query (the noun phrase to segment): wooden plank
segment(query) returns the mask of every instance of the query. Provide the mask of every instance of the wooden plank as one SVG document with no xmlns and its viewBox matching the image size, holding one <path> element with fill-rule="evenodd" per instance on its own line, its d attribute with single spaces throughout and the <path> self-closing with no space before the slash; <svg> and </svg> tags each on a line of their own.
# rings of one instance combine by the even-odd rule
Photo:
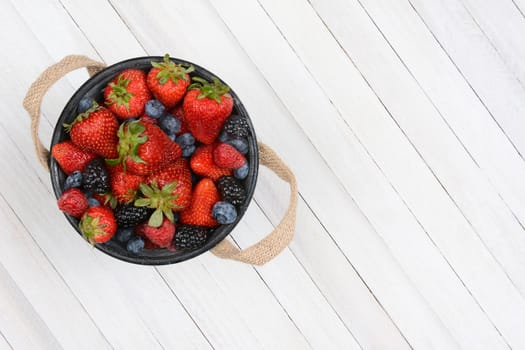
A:
<svg viewBox="0 0 525 350">
<path fill-rule="evenodd" d="M 289 57 L 286 53 L 285 45 L 275 44 L 280 40 L 271 31 L 263 22 L 255 19 L 260 17 L 247 5 L 240 7 L 235 4 L 240 12 L 252 14 L 241 18 L 231 15 L 233 10 L 228 1 L 218 1 L 216 7 L 241 43 L 264 73 L 278 93 L 284 99 L 289 99 L 288 104 L 300 115 L 305 117 L 301 120 L 301 124 L 316 145 L 322 145 L 323 153 L 328 155 L 335 141 L 342 132 L 337 131 L 344 125 L 334 126 L 327 126 L 314 115 L 323 115 L 325 120 L 329 114 L 330 107 L 323 108 L 318 105 L 327 105 L 322 100 L 322 94 L 309 93 L 316 89 L 315 84 L 303 74 L 296 74 L 290 82 L 285 82 L 276 66 L 299 67 L 302 63 Z M 447 239 L 438 241 L 440 245 L 445 247 L 445 253 L 448 258 L 458 262 L 465 258 L 465 254 L 458 252 L 456 246 L 450 240 L 466 240 L 471 246 L 476 247 L 475 252 L 471 254 L 470 261 L 462 266 L 463 271 L 468 271 L 471 281 L 477 283 L 476 279 L 478 266 L 481 260 L 493 273 L 493 278 L 506 284 L 500 293 L 505 296 L 508 290 L 514 294 L 515 299 L 518 303 L 522 302 L 521 298 L 499 267 L 492 259 L 473 231 L 452 203 L 444 202 L 447 214 L 455 215 L 455 219 L 453 224 L 436 225 L 436 220 L 431 216 L 426 216 L 426 221 L 431 220 L 433 231 L 450 229 L 469 232 L 465 237 L 456 238 L 454 233 Z M 289 5 L 290 13 L 304 25 L 306 16 L 301 12 L 299 3 Z M 435 196 L 441 201 L 448 199 L 439 185 L 427 170 L 427 177 L 435 181 L 431 184 L 436 191 Z M 303 32 L 299 35 L 317 44 L 309 46 L 315 47 L 317 52 L 328 52 L 322 49 L 322 40 L 317 43 L 316 38 Z M 332 160 L 326 159 L 333 168 L 342 169 L 340 157 L 332 153 Z M 381 225 L 385 225 L 385 215 L 372 222 Z M 278 61 L 270 59 L 272 52 L 280 52 Z M 484 292 L 482 286 L 476 285 L 476 292 L 483 297 Z M 470 333 L 470 341 L 477 341 L 477 333 Z M 315 101 L 317 105 L 310 105 L 305 108 L 305 101 Z M 471 332 L 460 323 L 455 323 L 466 332 Z M 296 70 L 288 67 L 287 76 Z M 499 339 L 497 332 L 493 329 L 494 339 Z M 487 298 L 485 302 L 495 304 L 494 300 Z M 348 145 L 339 147 L 339 149 L 349 149 Z M 244 28 L 258 28 L 255 30 L 248 30 Z M 484 326 L 492 328 L 489 322 Z M 424 164 L 414 164 L 420 168 Z M 363 171 L 363 166 L 359 164 L 360 170 Z M 327 139 L 327 135 L 332 135 L 331 139 Z M 451 312 L 448 317 L 454 319 Z M 251 25 L 247 25 L 248 17 Z M 470 294 L 464 296 L 470 299 Z M 366 196 L 370 196 L 369 190 Z M 321 132 L 325 135 L 323 139 Z M 426 205 L 420 201 L 419 204 Z"/>
<path fill-rule="evenodd" d="M 3 335 L 1 331 L 0 332 L 0 350 L 11 350 L 13 349 L 9 343 L 8 342 L 4 335 Z"/>
<path fill-rule="evenodd" d="M 256 268 L 260 279 L 269 287 L 296 326 L 305 336 L 310 347 L 314 349 L 340 348 L 351 349 L 357 349 L 361 348 L 352 335 L 317 288 L 308 275 L 289 250 L 285 250 L 275 260 L 265 266 Z M 255 203 L 248 210 L 242 222 L 237 226 L 232 234 L 237 240 L 245 243 L 241 247 L 247 247 L 257 239 L 261 232 L 270 232 L 273 226 Z M 216 265 L 217 269 L 209 269 L 213 276 L 224 276 L 224 280 L 228 280 L 227 276 L 235 272 L 236 262 L 224 262 L 224 264 Z M 231 285 L 229 293 L 238 294 L 237 298 L 252 294 L 250 286 L 243 281 L 242 286 L 237 283 Z M 261 309 L 239 310 L 246 313 L 264 314 L 265 303 L 261 303 L 257 300 L 253 300 L 254 304 L 260 304 Z M 280 344 L 270 344 L 273 349 Z M 267 338 L 273 338 L 272 334 L 268 334 Z M 284 346 L 280 345 L 284 348 L 291 348 Z"/>
<path fill-rule="evenodd" d="M 338 245 L 330 239 L 322 239 L 324 234 L 329 234 L 311 211 L 306 203 L 301 200 L 298 204 L 297 212 L 298 218 L 295 237 L 290 246 L 290 251 L 306 270 L 312 279 L 332 306 L 354 335 L 362 348 L 367 349 L 405 349 L 409 347 L 406 339 L 402 338 L 397 327 L 390 324 L 391 320 L 387 323 L 382 305 L 377 302 L 367 288 L 356 288 L 364 282 L 346 257 L 340 253 Z M 265 209 L 265 213 L 272 221 L 274 225 L 278 223 L 286 209 L 287 191 L 280 180 L 277 180 L 262 168 L 259 175 L 258 187 L 255 194 L 258 204 Z M 268 230 L 262 231 L 258 225 L 249 236 L 239 229 L 232 233 L 236 240 L 242 247 L 246 247 L 264 235 Z M 280 284 L 285 286 L 289 283 L 284 277 Z M 294 294 L 303 294 L 301 289 Z M 397 304 L 403 304 L 398 299 Z M 275 264 L 278 270 L 280 265 Z M 262 272 L 269 267 L 264 267 Z"/>
<path fill-rule="evenodd" d="M 523 83 L 519 81 L 513 72 L 508 68 L 504 59 L 465 7 L 460 2 L 451 0 L 439 2 L 430 2 L 414 0 L 412 6 L 449 56 L 460 72 L 464 76 L 521 155 L 525 154 L 525 120 L 521 117 L 525 111 L 525 91 Z"/>
<path fill-rule="evenodd" d="M 525 0 L 511 0 L 513 4 L 523 17 L 525 18 Z"/>
<path fill-rule="evenodd" d="M 407 2 L 395 2 L 388 5 L 388 10 L 384 10 L 387 5 L 383 2 L 369 4 L 365 2 L 370 13 L 381 26 L 397 53 L 417 80 L 430 102 L 429 110 L 434 109 L 439 113 L 439 117 L 443 118 L 504 200 L 509 207 L 521 222 L 525 222 L 525 184 L 521 180 L 525 174 L 525 163 L 505 136 L 497 126 L 489 113 L 446 55 L 428 33 Z M 401 22 L 388 13 L 393 10 L 410 20 L 411 25 L 420 27 L 415 33 L 413 28 L 399 27 Z M 418 46 L 401 34 L 410 31 L 412 40 L 417 40 Z M 396 53 L 391 53 L 392 62 L 398 60 Z M 396 115 L 394 106 L 389 103 L 388 108 Z M 407 99 L 401 99 L 397 104 L 404 103 Z M 393 51 L 386 45 L 385 50 Z M 396 26 L 394 31 L 387 29 Z"/>
<path fill-rule="evenodd" d="M 460 0 L 470 13 L 488 38 L 498 51 L 508 67 L 516 76 L 523 85 L 525 84 L 525 67 L 522 62 L 525 57 L 525 45 L 523 42 L 523 34 L 525 30 L 525 23 L 523 13 L 513 1 L 482 1 Z M 520 4 L 522 7 L 523 3 L 521 0 Z"/>
<path fill-rule="evenodd" d="M 32 307 L 21 291 L 0 262 L 0 279 L 2 282 L 0 285 L 0 329 L 2 334 L 0 336 L 0 349 L 2 349 L 2 343 L 6 344 L 17 349 L 62 349 L 61 345 L 53 336 L 48 328 Z M 4 206 L 5 204 L 2 200 L 0 205 Z M 102 347 L 108 348 L 107 344 Z M 5 219 L 5 214 L 1 216 Z"/>
<path fill-rule="evenodd" d="M 419 15 L 445 50 L 490 110 L 493 106 L 493 114 L 498 120 L 506 133 L 521 151 L 520 143 L 525 141 L 522 135 L 524 120 L 522 116 L 525 111 L 525 90 L 503 64 L 500 57 L 463 6 L 456 1 L 424 2 L 415 0 L 412 4 Z M 455 199 L 493 254 L 506 270 L 522 294 L 525 292 L 525 284 L 523 270 L 525 245 L 523 231 L 508 209 L 504 207 L 494 191 L 490 190 L 491 184 L 484 180 L 486 185 L 480 190 L 475 190 L 472 185 L 479 184 L 480 180 L 475 178 L 470 180 L 464 179 L 456 189 L 453 182 L 446 186 L 449 192 Z M 460 175 L 465 176 L 473 171 L 462 170 Z M 444 184 L 450 183 L 441 176 Z M 429 161 L 434 169 L 438 168 Z M 475 171 L 478 166 L 471 166 Z M 467 190 L 466 185 L 473 189 Z M 442 173 L 436 170 L 437 175 Z"/>
</svg>

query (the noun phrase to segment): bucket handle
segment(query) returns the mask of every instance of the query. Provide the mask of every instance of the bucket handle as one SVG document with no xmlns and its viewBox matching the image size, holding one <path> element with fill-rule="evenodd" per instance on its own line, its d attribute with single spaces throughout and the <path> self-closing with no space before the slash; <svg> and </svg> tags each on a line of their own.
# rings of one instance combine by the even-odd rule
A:
<svg viewBox="0 0 525 350">
<path fill-rule="evenodd" d="M 292 171 L 268 145 L 258 142 L 260 164 L 267 167 L 290 185 L 290 196 L 288 208 L 283 218 L 273 231 L 260 241 L 245 249 L 240 250 L 228 239 L 223 240 L 210 250 L 218 257 L 255 265 L 262 265 L 268 262 L 278 255 L 288 246 L 294 235 L 296 218 L 296 210 L 298 195 L 296 179 Z M 49 172 L 49 151 L 42 143 L 39 137 L 39 125 L 41 113 L 41 106 L 44 95 L 54 83 L 71 71 L 81 68 L 86 68 L 91 77 L 104 68 L 105 64 L 81 55 L 70 55 L 65 57 L 60 61 L 46 69 L 30 87 L 22 104 L 29 114 L 31 119 L 31 133 L 37 157 L 44 168 Z"/>
<path fill-rule="evenodd" d="M 31 119 L 31 133 L 37 156 L 40 162 L 45 169 L 49 172 L 49 151 L 41 142 L 39 136 L 39 127 L 41 112 L 42 99 L 51 86 L 68 73 L 79 68 L 86 68 L 90 76 L 92 76 L 107 66 L 103 63 L 99 62 L 82 55 L 70 55 L 65 57 L 60 61 L 46 69 L 30 87 L 23 101 L 23 106 L 29 114 Z"/>
</svg>

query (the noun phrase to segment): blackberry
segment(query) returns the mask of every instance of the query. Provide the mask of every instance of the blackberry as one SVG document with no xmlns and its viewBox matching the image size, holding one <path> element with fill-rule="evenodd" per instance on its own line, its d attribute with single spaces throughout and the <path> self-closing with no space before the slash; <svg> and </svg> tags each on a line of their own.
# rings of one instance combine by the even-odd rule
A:
<svg viewBox="0 0 525 350">
<path fill-rule="evenodd" d="M 83 186 L 85 190 L 101 194 L 108 192 L 110 189 L 109 174 L 104 164 L 103 160 L 99 158 L 95 158 L 88 163 L 82 172 Z"/>
<path fill-rule="evenodd" d="M 230 203 L 236 206 L 243 204 L 246 200 L 246 193 L 244 188 L 241 184 L 236 178 L 229 176 L 224 176 L 219 179 L 217 183 L 217 187 L 221 196 L 222 200 Z"/>
<path fill-rule="evenodd" d="M 184 251 L 196 250 L 204 245 L 207 239 L 209 231 L 207 228 L 198 226 L 190 225 L 179 225 L 177 229 L 174 240 L 174 247 L 179 250 Z"/>
<path fill-rule="evenodd" d="M 233 138 L 246 138 L 249 134 L 249 127 L 248 123 L 246 119 L 238 115 L 233 115 L 227 119 L 224 125 L 223 129 L 227 134 Z"/>
<path fill-rule="evenodd" d="M 134 226 L 148 218 L 151 213 L 151 209 L 144 207 L 136 207 L 132 205 L 122 205 L 117 207 L 115 211 L 115 218 L 117 222 L 118 227 L 123 228 L 130 227 Z"/>
</svg>

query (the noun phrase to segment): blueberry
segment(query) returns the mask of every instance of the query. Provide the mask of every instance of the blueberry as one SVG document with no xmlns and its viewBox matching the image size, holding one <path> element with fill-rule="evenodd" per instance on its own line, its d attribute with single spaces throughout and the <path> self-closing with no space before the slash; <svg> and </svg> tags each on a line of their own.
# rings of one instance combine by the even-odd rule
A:
<svg viewBox="0 0 525 350">
<path fill-rule="evenodd" d="M 227 142 L 229 140 L 229 136 L 227 132 L 223 130 L 220 134 L 219 133 L 218 140 L 221 142 Z"/>
<path fill-rule="evenodd" d="M 157 100 L 150 100 L 146 102 L 145 107 L 145 113 L 149 116 L 156 119 L 160 118 L 164 113 L 165 109 L 164 105 L 159 101 Z"/>
<path fill-rule="evenodd" d="M 82 184 L 82 173 L 79 171 L 75 171 L 69 175 L 66 179 L 64 185 L 64 190 L 75 187 L 80 187 Z"/>
<path fill-rule="evenodd" d="M 92 197 L 88 197 L 88 203 L 89 207 L 93 207 L 102 205 L 100 203 L 100 202 L 96 199 Z"/>
<path fill-rule="evenodd" d="M 180 218 L 179 212 L 173 212 L 174 220 L 174 222 L 178 222 L 179 220 L 179 216 Z"/>
<path fill-rule="evenodd" d="M 116 233 L 115 235 L 115 239 L 119 242 L 124 243 L 129 241 L 133 234 L 134 228 L 135 227 L 129 227 L 127 228 L 119 228 Z"/>
<path fill-rule="evenodd" d="M 239 139 L 232 139 L 225 142 L 236 148 L 240 153 L 242 153 L 243 155 L 247 154 L 249 149 L 248 142 L 246 139 L 241 138 Z"/>
<path fill-rule="evenodd" d="M 194 145 L 195 141 L 195 139 L 191 133 L 185 133 L 181 135 L 180 134 L 177 140 L 177 143 L 183 148 L 187 146 Z"/>
<path fill-rule="evenodd" d="M 195 151 L 196 150 L 196 146 L 194 145 L 190 145 L 183 148 L 182 156 L 185 157 L 191 157 Z"/>
<path fill-rule="evenodd" d="M 177 138 L 176 134 L 168 134 L 168 136 L 172 141 L 176 142 Z"/>
<path fill-rule="evenodd" d="M 232 223 L 236 220 L 237 216 L 237 212 L 235 206 L 230 203 L 222 201 L 218 201 L 213 207 L 212 212 L 212 216 L 221 224 L 228 224 Z"/>
<path fill-rule="evenodd" d="M 243 166 L 239 168 L 234 170 L 234 175 L 237 179 L 242 180 L 246 178 L 248 176 L 249 168 L 248 162 L 246 162 Z"/>
<path fill-rule="evenodd" d="M 141 253 L 144 248 L 144 242 L 142 238 L 137 236 L 135 236 L 129 240 L 126 247 L 128 252 L 135 254 L 137 254 Z"/>
<path fill-rule="evenodd" d="M 165 133 L 169 135 L 171 134 L 175 134 L 179 132 L 181 128 L 181 121 L 172 115 L 168 114 L 160 119 L 159 126 Z"/>
<path fill-rule="evenodd" d="M 92 106 L 94 101 L 93 98 L 86 96 L 79 101 L 78 107 L 77 105 L 77 110 L 79 114 L 82 113 L 86 112 Z"/>
</svg>

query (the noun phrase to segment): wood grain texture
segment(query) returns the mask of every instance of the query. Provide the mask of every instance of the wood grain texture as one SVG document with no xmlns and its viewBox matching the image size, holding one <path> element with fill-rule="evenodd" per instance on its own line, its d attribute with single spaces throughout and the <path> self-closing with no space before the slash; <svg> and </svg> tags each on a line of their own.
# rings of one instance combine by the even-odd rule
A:
<svg viewBox="0 0 525 350">
<path fill-rule="evenodd" d="M 0 349 L 510 349 L 524 349 L 525 298 L 525 45 L 522 38 L 525 27 L 524 0 L 486 1 L 462 0 L 329 0 L 245 0 L 164 0 L 146 1 L 0 0 L 0 29 L 5 33 L 0 52 L 4 82 L 0 87 L 0 158 L 10 165 L 0 172 L 0 220 L 2 228 L 0 251 Z M 68 54 L 83 54 L 110 64 L 130 57 L 166 54 L 196 62 L 219 75 L 238 93 L 253 119 L 258 138 L 273 147 L 295 172 L 300 187 L 296 236 L 288 249 L 266 266 L 254 267 L 218 259 L 209 253 L 182 264 L 154 268 L 123 263 L 92 249 L 73 232 L 57 209 L 47 173 L 38 165 L 29 136 L 29 121 L 20 103 L 27 88 L 42 70 Z M 254 200 L 231 238 L 243 249 L 260 239 L 279 222 L 288 199 L 288 187 L 265 169 L 261 168 Z M 86 72 L 77 70 L 58 82 L 44 98 L 41 136 L 48 145 L 57 117 L 70 95 L 88 78 Z"/>
</svg>

